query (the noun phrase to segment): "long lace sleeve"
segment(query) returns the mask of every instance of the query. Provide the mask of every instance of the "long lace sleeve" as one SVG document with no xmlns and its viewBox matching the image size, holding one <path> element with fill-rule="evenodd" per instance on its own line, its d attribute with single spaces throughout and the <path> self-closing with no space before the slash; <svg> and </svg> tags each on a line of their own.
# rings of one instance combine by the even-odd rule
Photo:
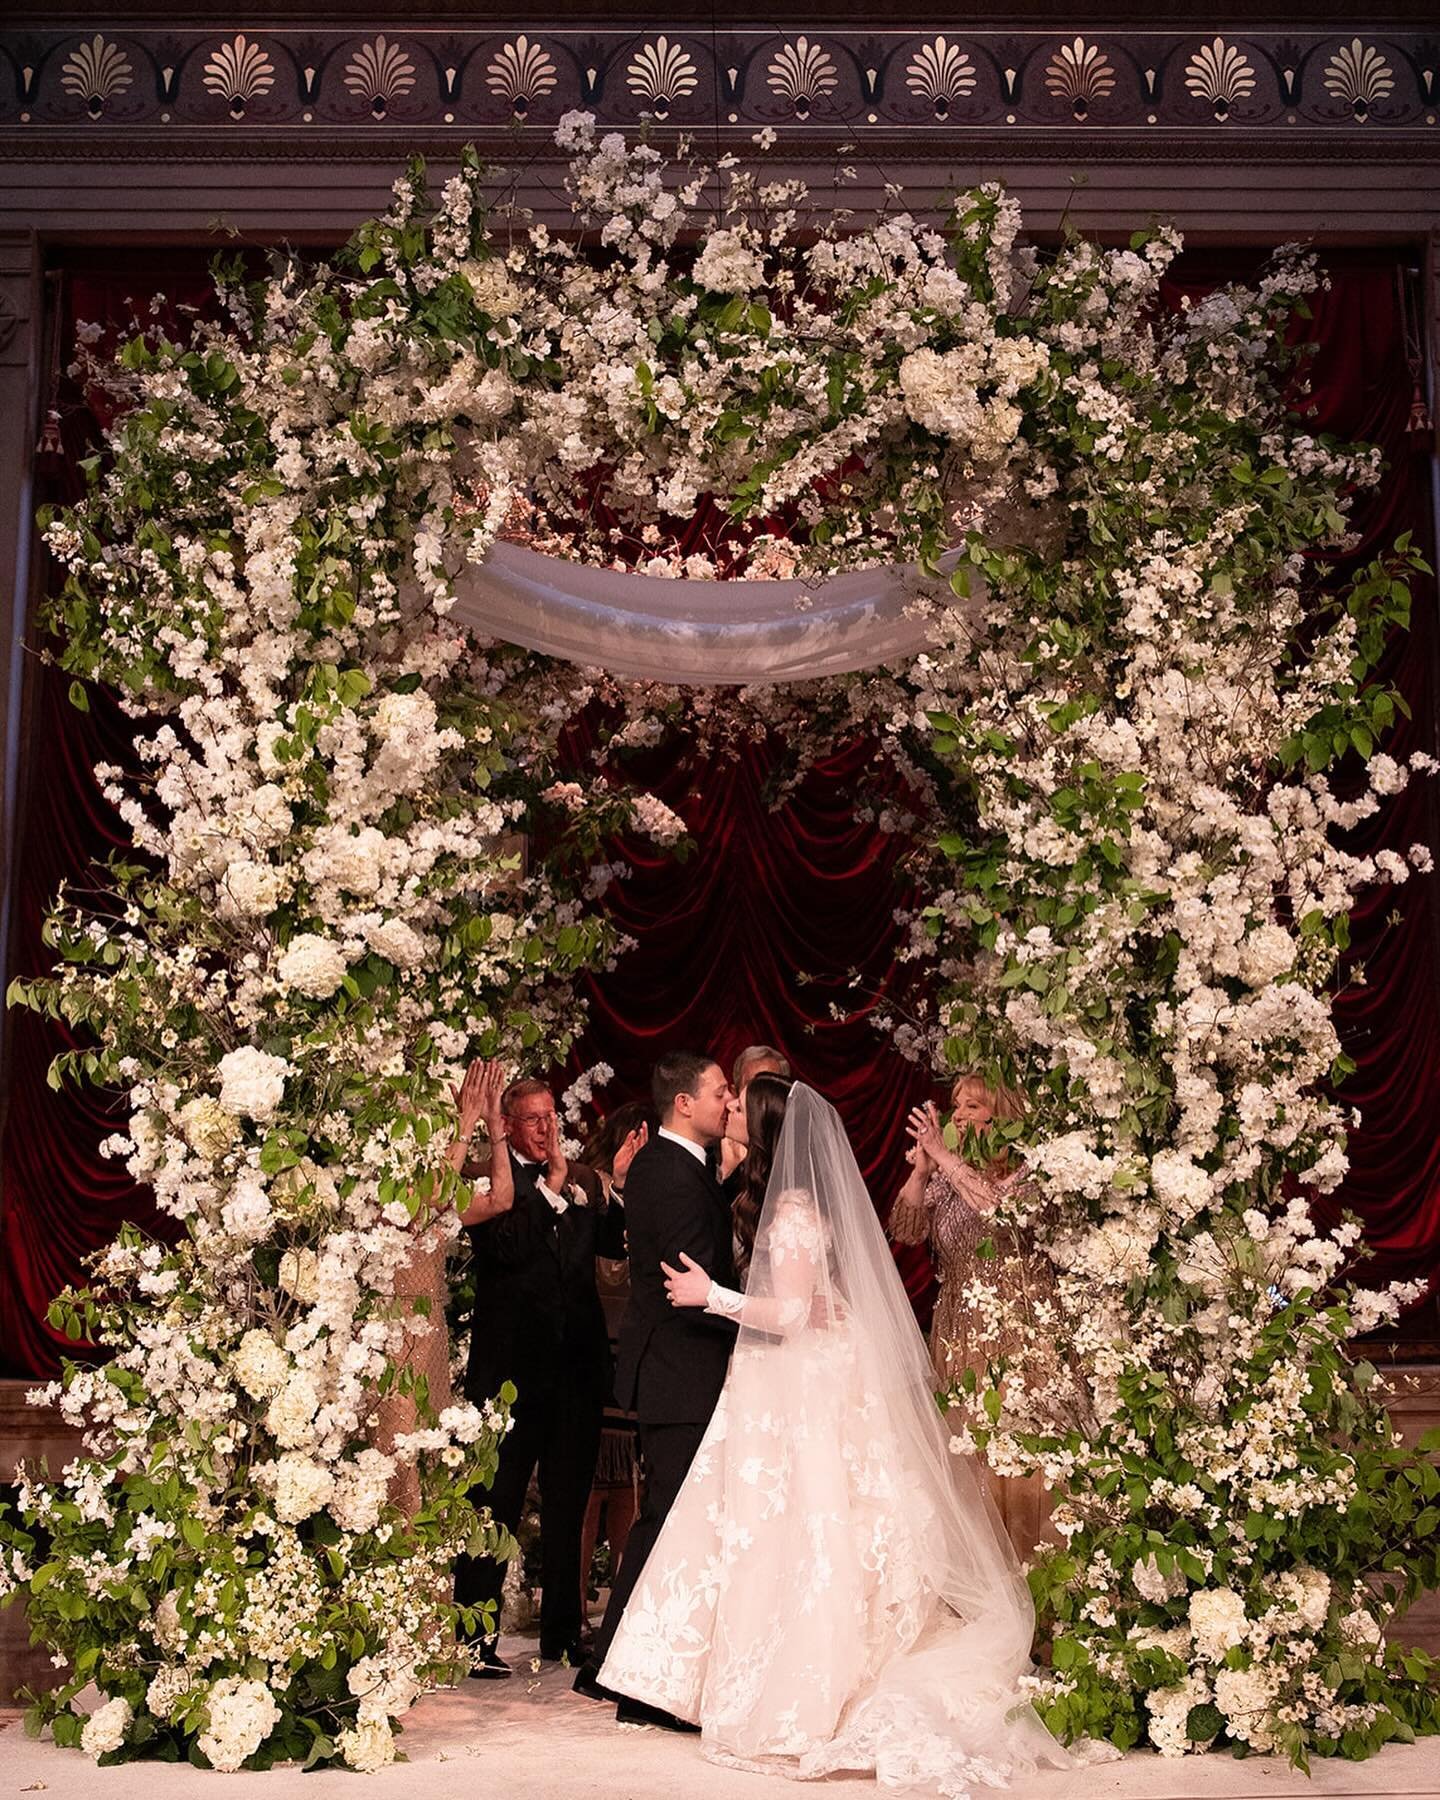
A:
<svg viewBox="0 0 1440 1800">
<path fill-rule="evenodd" d="M 723 1287 L 713 1281 L 705 1305 L 705 1311 L 734 1319 L 737 1323 L 768 1335 L 789 1336 L 804 1327 L 810 1314 L 810 1296 L 748 1295 Z"/>
<path fill-rule="evenodd" d="M 824 1245 L 818 1220 L 808 1198 L 804 1203 L 780 1205 L 752 1264 L 751 1282 L 744 1295 L 712 1282 L 705 1311 L 734 1319 L 739 1325 L 773 1336 L 788 1337 L 806 1328 L 811 1321 L 812 1305 L 824 1265 Z"/>
</svg>

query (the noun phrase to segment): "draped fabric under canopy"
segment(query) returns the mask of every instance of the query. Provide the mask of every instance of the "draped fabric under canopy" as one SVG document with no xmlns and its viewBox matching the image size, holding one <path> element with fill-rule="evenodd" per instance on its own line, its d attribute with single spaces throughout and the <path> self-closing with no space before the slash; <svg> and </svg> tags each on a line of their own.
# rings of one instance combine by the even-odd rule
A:
<svg viewBox="0 0 1440 1800">
<path fill-rule="evenodd" d="M 820 581 L 674 579 L 583 565 L 502 541 L 493 547 L 483 565 L 461 573 L 452 617 L 484 637 L 504 641 L 627 678 L 704 686 L 743 685 L 815 679 L 906 660 L 927 647 L 929 600 L 953 598 L 945 580 L 925 577 L 916 567 L 879 566 Z M 978 574 L 972 577 L 972 606 L 983 585 Z"/>
</svg>

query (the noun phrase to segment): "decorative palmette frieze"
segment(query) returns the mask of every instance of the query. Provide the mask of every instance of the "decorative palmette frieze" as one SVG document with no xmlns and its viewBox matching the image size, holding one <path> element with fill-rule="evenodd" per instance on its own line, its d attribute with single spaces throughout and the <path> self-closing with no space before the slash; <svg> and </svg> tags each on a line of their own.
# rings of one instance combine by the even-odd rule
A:
<svg viewBox="0 0 1440 1800">
<path fill-rule="evenodd" d="M 1250 99 L 1256 88 L 1255 72 L 1248 57 L 1235 45 L 1218 36 L 1211 43 L 1203 44 L 1185 69 L 1185 85 L 1190 95 L 1209 106 L 1217 120 L 1227 119 L 1235 107 Z"/>
<path fill-rule="evenodd" d="M 233 40 L 221 43 L 204 65 L 203 86 L 208 93 L 223 98 L 231 119 L 242 120 L 250 103 L 268 94 L 275 85 L 275 68 L 269 56 L 259 43 L 250 41 L 241 32 Z"/>
<path fill-rule="evenodd" d="M 371 114 L 376 119 L 383 119 L 396 99 L 410 92 L 415 86 L 415 64 L 407 53 L 380 33 L 373 41 L 366 42 L 346 65 L 345 84 L 349 91 L 367 98 Z"/>
<path fill-rule="evenodd" d="M 1097 45 L 1077 36 L 1072 42 L 1063 44 L 1047 66 L 1045 84 L 1049 93 L 1069 102 L 1073 116 L 1078 120 L 1086 118 L 1095 103 L 1109 98 L 1115 91 L 1117 79 L 1109 60 Z"/>
<path fill-rule="evenodd" d="M 767 127 L 841 136 L 947 127 L 1184 130 L 1200 133 L 1434 131 L 1440 35 L 1370 31 L 1302 34 L 1179 31 L 888 31 L 652 28 L 645 31 L 541 26 L 502 31 L 413 28 L 400 16 L 355 32 L 229 23 L 209 30 L 133 29 L 97 21 L 80 31 L 0 29 L 0 130 L 121 132 L 138 128 L 244 133 L 312 126 L 350 138 L 403 126 L 462 135 L 509 129 L 548 140 L 556 120 L 576 107 L 594 111 L 602 124 L 633 128 L 648 120 L 737 134 Z"/>
<path fill-rule="evenodd" d="M 80 43 L 62 63 L 60 73 L 62 91 L 83 99 L 86 111 L 93 120 L 100 117 L 108 100 L 124 94 L 133 84 L 133 71 L 130 61 L 119 47 L 97 34 L 92 41 Z"/>
</svg>

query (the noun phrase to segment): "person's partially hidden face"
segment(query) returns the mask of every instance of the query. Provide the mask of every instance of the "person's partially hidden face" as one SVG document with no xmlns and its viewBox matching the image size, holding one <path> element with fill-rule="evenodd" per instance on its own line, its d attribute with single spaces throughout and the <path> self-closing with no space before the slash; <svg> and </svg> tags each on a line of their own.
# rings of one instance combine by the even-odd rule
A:
<svg viewBox="0 0 1440 1800">
<path fill-rule="evenodd" d="M 728 1113 L 724 1131 L 725 1139 L 739 1150 L 748 1149 L 749 1142 L 746 1109 L 748 1082 L 740 1089 Z"/>
<path fill-rule="evenodd" d="M 738 1099 L 743 1103 L 749 1084 L 757 1075 L 769 1074 L 784 1078 L 787 1072 L 781 1061 L 768 1058 L 761 1058 L 744 1063 L 743 1080 L 738 1091 Z"/>
<path fill-rule="evenodd" d="M 968 1128 L 983 1129 L 991 1124 L 993 1117 L 992 1101 L 983 1083 L 972 1080 L 957 1082 L 951 1096 L 953 1121 L 957 1131 L 963 1133 Z"/>
<path fill-rule="evenodd" d="M 681 1094 L 676 1101 L 676 1114 L 686 1119 L 692 1131 L 700 1142 L 712 1143 L 724 1135 L 735 1098 L 727 1078 L 718 1064 L 710 1064 L 700 1077 L 693 1094 Z"/>
<path fill-rule="evenodd" d="M 527 1094 L 514 1103 L 514 1109 L 506 1114 L 506 1122 L 511 1143 L 518 1154 L 534 1162 L 545 1162 L 548 1157 L 548 1142 L 551 1124 L 557 1118 L 554 1097 L 548 1092 Z"/>
</svg>

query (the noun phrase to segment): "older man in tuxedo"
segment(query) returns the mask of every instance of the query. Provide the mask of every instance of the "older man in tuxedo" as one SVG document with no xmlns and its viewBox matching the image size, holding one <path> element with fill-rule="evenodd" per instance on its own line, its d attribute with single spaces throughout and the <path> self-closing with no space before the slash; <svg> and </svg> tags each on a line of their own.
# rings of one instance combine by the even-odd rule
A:
<svg viewBox="0 0 1440 1800">
<path fill-rule="evenodd" d="M 512 1429 L 503 1441 L 489 1503 L 495 1520 L 512 1533 L 518 1528 L 531 1475 L 539 1471 L 543 1579 L 539 1651 L 543 1658 L 583 1661 L 580 1550 L 585 1511 L 599 1448 L 602 1415 L 611 1379 L 609 1340 L 596 1284 L 595 1256 L 624 1257 L 624 1215 L 621 1205 L 609 1204 L 595 1172 L 565 1157 L 552 1089 L 534 1078 L 515 1081 L 500 1101 L 506 1140 L 492 1152 L 508 1155 L 515 1185 L 511 1210 L 470 1230 L 476 1287 L 465 1391 L 474 1402 L 493 1396 L 507 1379 L 517 1390 Z M 497 1651 L 498 1616 L 504 1569 L 494 1559 L 466 1557 L 457 1566 L 456 1597 L 463 1606 L 493 1605 L 497 1630 L 482 1640 L 474 1676 L 494 1679 L 511 1673 Z M 617 1193 L 626 1174 L 617 1156 Z"/>
</svg>

